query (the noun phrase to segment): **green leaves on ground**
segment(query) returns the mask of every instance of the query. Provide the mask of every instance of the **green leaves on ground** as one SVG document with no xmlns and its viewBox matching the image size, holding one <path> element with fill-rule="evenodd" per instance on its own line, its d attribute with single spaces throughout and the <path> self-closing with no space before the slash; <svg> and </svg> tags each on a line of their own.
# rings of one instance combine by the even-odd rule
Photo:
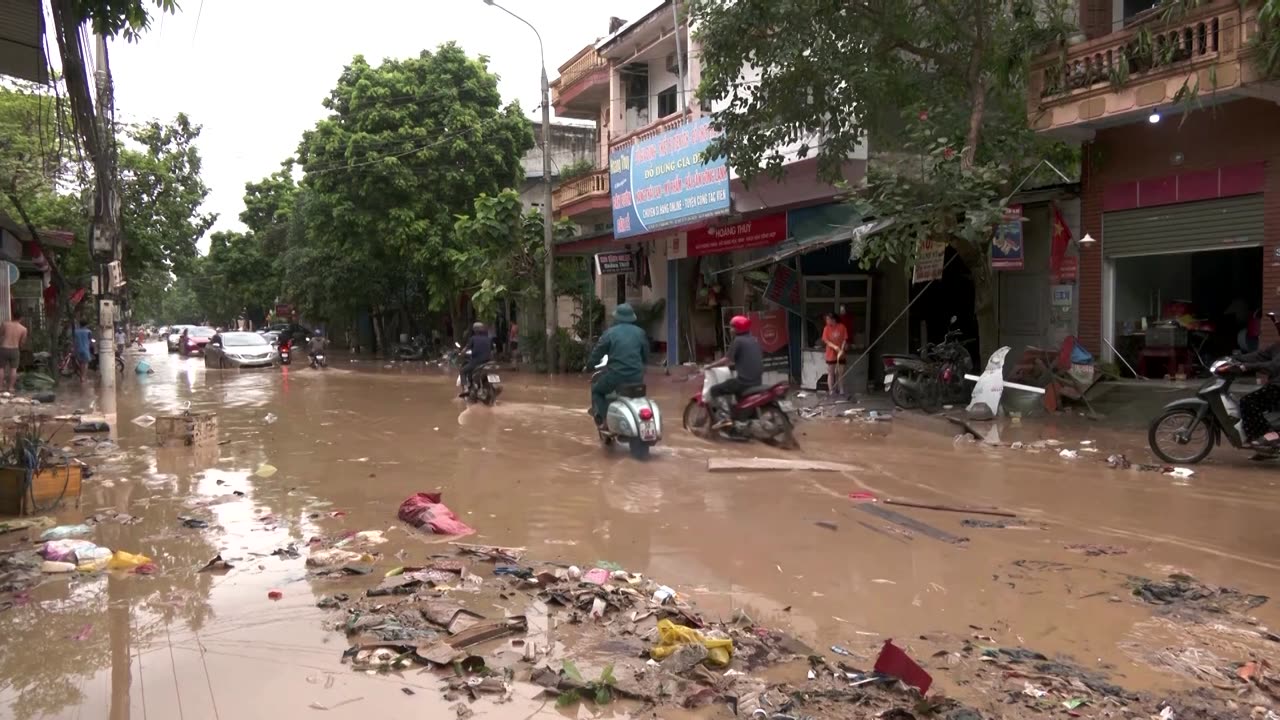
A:
<svg viewBox="0 0 1280 720">
<path fill-rule="evenodd" d="M 560 694 L 556 704 L 559 708 L 567 707 L 576 703 L 585 697 L 591 699 L 598 705 L 604 705 L 613 701 L 613 689 L 616 684 L 616 679 L 613 673 L 614 666 L 612 662 L 603 669 L 598 680 L 590 682 L 586 681 L 572 660 L 565 660 L 562 667 L 562 675 L 582 687 L 569 690 Z"/>
</svg>

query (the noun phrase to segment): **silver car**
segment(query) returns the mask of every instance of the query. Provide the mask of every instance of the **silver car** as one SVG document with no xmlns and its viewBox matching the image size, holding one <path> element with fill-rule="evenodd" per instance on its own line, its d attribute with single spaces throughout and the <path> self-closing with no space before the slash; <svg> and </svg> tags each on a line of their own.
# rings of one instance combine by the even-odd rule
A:
<svg viewBox="0 0 1280 720">
<path fill-rule="evenodd" d="M 188 330 L 198 326 L 190 325 L 175 325 L 169 328 L 165 337 L 167 349 L 169 353 L 178 353 L 178 343 L 184 330 Z"/>
<path fill-rule="evenodd" d="M 205 367 L 211 368 L 271 367 L 275 362 L 276 353 L 267 340 L 257 333 L 249 332 L 224 332 L 215 335 L 205 347 L 204 354 Z"/>
</svg>

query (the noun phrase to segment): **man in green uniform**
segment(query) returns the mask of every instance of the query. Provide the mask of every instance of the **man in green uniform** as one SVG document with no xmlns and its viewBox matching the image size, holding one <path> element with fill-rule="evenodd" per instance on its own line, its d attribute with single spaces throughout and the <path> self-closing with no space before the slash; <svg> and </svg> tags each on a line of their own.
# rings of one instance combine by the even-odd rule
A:
<svg viewBox="0 0 1280 720">
<path fill-rule="evenodd" d="M 592 384 L 591 391 L 592 407 L 591 412 L 598 426 L 603 426 L 608 406 L 608 395 L 623 385 L 642 384 L 649 355 L 649 342 L 644 330 L 636 325 L 637 317 L 630 304 L 622 304 L 617 306 L 613 314 L 614 323 L 601 337 L 590 355 L 588 366 L 594 368 L 607 353 L 609 359 L 606 369 Z"/>
</svg>

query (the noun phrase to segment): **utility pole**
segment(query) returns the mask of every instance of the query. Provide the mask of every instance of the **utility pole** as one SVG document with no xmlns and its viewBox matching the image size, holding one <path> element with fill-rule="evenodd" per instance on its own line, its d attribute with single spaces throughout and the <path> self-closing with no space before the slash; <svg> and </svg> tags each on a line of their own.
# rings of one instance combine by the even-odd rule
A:
<svg viewBox="0 0 1280 720">
<path fill-rule="evenodd" d="M 95 197 L 91 249 L 96 271 L 99 311 L 98 359 L 100 379 L 99 406 L 111 426 L 115 428 L 116 402 L 116 375 L 114 319 L 116 314 L 115 283 L 121 279 L 119 273 L 121 253 L 119 214 L 120 205 L 116 181 L 116 159 L 113 120 L 113 92 L 105 37 L 98 35 L 95 39 L 96 84 L 97 102 L 95 121 L 100 157 L 93 158 L 96 170 Z"/>
<path fill-rule="evenodd" d="M 546 355 L 549 375 L 556 372 L 556 351 L 555 342 L 557 333 L 556 300 L 554 288 L 554 236 L 552 212 L 553 199 L 552 194 L 549 82 L 546 67 L 544 46 L 541 36 L 536 27 L 527 20 L 492 0 L 484 0 L 485 4 L 499 9 L 528 26 L 535 34 L 539 43 L 541 66 L 541 79 L 543 170 L 544 197 L 542 214 L 544 223 L 544 304 L 546 335 Z"/>
<path fill-rule="evenodd" d="M 668 371 L 680 364 L 680 324 L 679 320 L 680 302 L 679 260 L 667 259 L 667 300 L 666 304 L 667 322 L 667 363 Z M 676 45 L 677 69 L 679 75 L 677 97 L 679 112 L 683 115 L 687 108 L 687 95 L 685 61 L 680 34 L 679 0 L 672 0 L 673 32 Z"/>
</svg>

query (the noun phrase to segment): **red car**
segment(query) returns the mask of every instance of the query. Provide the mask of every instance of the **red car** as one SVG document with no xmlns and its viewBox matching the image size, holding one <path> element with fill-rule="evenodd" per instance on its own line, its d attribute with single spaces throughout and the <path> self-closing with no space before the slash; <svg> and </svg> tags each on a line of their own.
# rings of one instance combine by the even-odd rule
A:
<svg viewBox="0 0 1280 720">
<path fill-rule="evenodd" d="M 184 356 L 203 353 L 205 347 L 216 332 L 215 328 L 205 327 L 193 327 L 184 331 L 178 342 L 179 353 Z"/>
</svg>

